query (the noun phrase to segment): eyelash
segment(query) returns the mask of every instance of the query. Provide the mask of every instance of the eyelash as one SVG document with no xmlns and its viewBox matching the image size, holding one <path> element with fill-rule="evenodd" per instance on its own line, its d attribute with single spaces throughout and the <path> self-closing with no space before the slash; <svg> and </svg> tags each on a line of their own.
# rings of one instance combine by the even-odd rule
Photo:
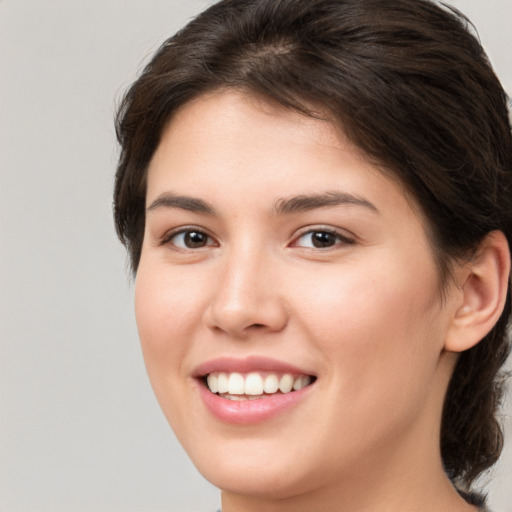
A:
<svg viewBox="0 0 512 512">
<path fill-rule="evenodd" d="M 191 251 L 201 249 L 205 247 L 218 245 L 215 243 L 206 243 L 205 245 L 198 247 L 181 247 L 175 243 L 173 243 L 173 239 L 179 236 L 184 236 L 194 234 L 206 237 L 207 241 L 213 241 L 213 238 L 204 231 L 204 230 L 190 226 L 191 227 L 186 227 L 175 230 L 165 234 L 160 241 L 159 245 L 166 245 L 171 244 L 176 250 L 180 250 L 184 251 L 191 250 Z"/>
<path fill-rule="evenodd" d="M 317 250 L 321 251 L 325 251 L 336 248 L 340 245 L 351 245 L 355 243 L 354 239 L 346 236 L 338 231 L 329 227 L 317 227 L 315 228 L 309 228 L 305 230 L 295 238 L 291 245 L 294 247 L 301 247 L 307 249 Z M 311 237 L 315 234 L 328 235 L 334 237 L 334 244 L 327 247 L 306 247 L 298 245 L 298 241 L 307 235 Z M 314 245 L 314 239 L 311 239 L 312 245 Z"/>
<path fill-rule="evenodd" d="M 312 250 L 325 251 L 332 249 L 340 245 L 351 245 L 355 243 L 354 239 L 346 236 L 338 231 L 329 227 L 319 227 L 315 228 L 309 228 L 303 231 L 297 236 L 293 240 L 290 245 L 292 247 L 299 247 Z M 181 228 L 178 230 L 172 231 L 164 235 L 160 241 L 159 245 L 166 245 L 171 244 L 176 250 L 187 251 L 193 251 L 202 249 L 206 247 L 215 246 L 219 246 L 210 235 L 203 230 L 192 226 Z M 311 238 L 311 247 L 301 246 L 298 242 L 303 238 L 307 236 L 313 237 L 314 234 L 326 235 L 334 237 L 334 243 L 326 247 L 315 247 L 315 241 Z M 183 240 L 183 246 L 173 243 L 173 239 L 180 236 L 186 237 L 188 235 L 192 237 L 193 233 L 202 237 L 206 237 L 206 244 L 195 247 L 189 247 L 185 246 L 187 240 Z"/>
</svg>

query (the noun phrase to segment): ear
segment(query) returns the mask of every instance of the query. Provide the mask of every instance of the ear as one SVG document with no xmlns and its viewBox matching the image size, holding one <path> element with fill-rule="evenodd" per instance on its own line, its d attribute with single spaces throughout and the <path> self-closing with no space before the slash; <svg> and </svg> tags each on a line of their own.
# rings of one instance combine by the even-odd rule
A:
<svg viewBox="0 0 512 512">
<path fill-rule="evenodd" d="M 487 235 L 481 243 L 475 257 L 456 272 L 460 294 L 454 307 L 454 311 L 447 334 L 444 347 L 446 351 L 457 352 L 462 352 L 474 346 L 488 334 L 499 318 L 503 310 L 505 304 L 509 282 L 510 268 L 510 253 L 507 241 L 502 231 L 493 231 Z"/>
</svg>

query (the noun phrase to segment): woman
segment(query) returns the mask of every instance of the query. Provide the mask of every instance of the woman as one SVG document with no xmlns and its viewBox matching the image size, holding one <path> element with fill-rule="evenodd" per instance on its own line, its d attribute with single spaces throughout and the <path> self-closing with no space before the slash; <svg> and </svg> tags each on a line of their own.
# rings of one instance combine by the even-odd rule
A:
<svg viewBox="0 0 512 512">
<path fill-rule="evenodd" d="M 222 511 L 468 511 L 485 508 L 484 499 L 470 490 L 475 478 L 496 462 L 502 447 L 502 433 L 496 419 L 502 388 L 501 368 L 509 351 L 505 330 L 511 314 L 509 245 L 512 235 L 512 141 L 505 94 L 464 17 L 425 0 L 224 0 L 204 12 L 162 46 L 121 103 L 117 126 L 121 149 L 114 197 L 117 232 L 128 249 L 136 279 L 136 316 L 145 360 L 152 386 L 168 421 L 200 472 L 222 491 Z"/>
</svg>

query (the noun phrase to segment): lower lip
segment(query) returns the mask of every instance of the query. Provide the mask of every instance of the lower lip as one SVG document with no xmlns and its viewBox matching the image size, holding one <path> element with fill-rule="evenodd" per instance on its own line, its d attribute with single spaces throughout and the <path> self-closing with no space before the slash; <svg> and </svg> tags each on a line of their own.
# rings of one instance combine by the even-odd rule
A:
<svg viewBox="0 0 512 512">
<path fill-rule="evenodd" d="M 204 403 L 209 411 L 218 419 L 225 423 L 238 424 L 251 424 L 261 422 L 270 419 L 295 406 L 308 394 L 312 385 L 310 385 L 300 390 L 284 394 L 277 394 L 264 398 L 252 400 L 236 401 L 225 399 L 215 394 L 211 393 L 205 385 L 198 381 L 199 392 Z"/>
</svg>

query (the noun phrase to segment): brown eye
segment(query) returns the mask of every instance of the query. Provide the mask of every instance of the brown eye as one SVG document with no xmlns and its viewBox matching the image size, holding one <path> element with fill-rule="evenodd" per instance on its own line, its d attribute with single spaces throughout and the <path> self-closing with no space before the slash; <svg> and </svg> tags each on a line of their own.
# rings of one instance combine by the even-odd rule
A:
<svg viewBox="0 0 512 512">
<path fill-rule="evenodd" d="M 208 237 L 203 233 L 195 231 L 189 231 L 184 234 L 184 244 L 189 248 L 194 248 L 206 246 L 208 241 Z"/>
<path fill-rule="evenodd" d="M 336 244 L 337 240 L 337 236 L 333 233 L 321 231 L 311 233 L 311 241 L 313 246 L 317 248 L 323 248 L 330 247 Z"/>
<path fill-rule="evenodd" d="M 175 246 L 182 249 L 195 249 L 202 248 L 207 246 L 214 245 L 213 239 L 205 233 L 198 230 L 191 229 L 185 230 L 175 234 L 168 241 Z"/>
<path fill-rule="evenodd" d="M 346 237 L 335 231 L 318 229 L 319 230 L 311 230 L 304 233 L 298 238 L 293 246 L 315 249 L 327 249 L 344 244 L 352 244 L 354 241 Z"/>
</svg>

